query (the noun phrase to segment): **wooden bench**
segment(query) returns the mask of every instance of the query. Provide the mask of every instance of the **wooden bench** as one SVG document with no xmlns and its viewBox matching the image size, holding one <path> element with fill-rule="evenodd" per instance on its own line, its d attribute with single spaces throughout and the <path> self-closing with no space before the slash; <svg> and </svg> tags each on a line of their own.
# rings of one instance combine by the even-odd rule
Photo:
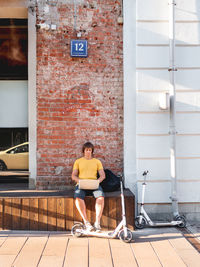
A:
<svg viewBox="0 0 200 267">
<path fill-rule="evenodd" d="M 53 231 L 62 231 L 71 230 L 75 221 L 81 221 L 81 218 L 75 206 L 72 190 L 58 191 L 31 191 L 27 190 L 27 191 L 0 192 L 0 229 L 19 230 L 30 230 Z M 105 194 L 105 205 L 101 223 L 102 227 L 106 230 L 114 229 L 121 220 L 121 202 L 120 191 L 110 192 Z M 134 196 L 129 189 L 124 189 L 125 199 L 127 224 L 129 228 L 133 230 L 134 220 L 135 200 Z M 92 197 L 86 197 L 87 213 L 89 219 L 93 224 L 95 220 L 95 199 Z"/>
</svg>

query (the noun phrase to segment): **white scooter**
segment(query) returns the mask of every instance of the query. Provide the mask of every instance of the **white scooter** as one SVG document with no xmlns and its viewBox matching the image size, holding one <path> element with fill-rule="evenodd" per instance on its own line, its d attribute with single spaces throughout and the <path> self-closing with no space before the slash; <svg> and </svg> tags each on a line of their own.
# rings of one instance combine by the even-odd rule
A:
<svg viewBox="0 0 200 267">
<path fill-rule="evenodd" d="M 121 240 L 127 243 L 131 242 L 132 238 L 133 238 L 131 230 L 127 228 L 126 224 L 125 207 L 124 195 L 123 190 L 123 185 L 122 178 L 121 176 L 120 182 L 121 196 L 122 216 L 122 220 L 119 224 L 114 231 L 103 232 L 89 231 L 88 231 L 83 223 L 79 222 L 77 223 L 73 226 L 71 231 L 72 235 L 77 237 L 84 236 L 90 236 L 106 238 L 114 238 L 118 237 Z"/>
<path fill-rule="evenodd" d="M 143 175 L 144 179 L 144 181 L 142 184 L 142 199 L 140 212 L 139 216 L 136 217 L 135 222 L 135 227 L 139 229 L 143 229 L 146 225 L 153 227 L 170 226 L 177 226 L 181 228 L 184 228 L 186 225 L 186 221 L 184 216 L 179 216 L 181 215 L 176 216 L 171 222 L 153 222 L 148 215 L 144 208 L 144 201 L 146 182 L 146 177 L 148 173 L 148 171 L 144 171 Z"/>
</svg>

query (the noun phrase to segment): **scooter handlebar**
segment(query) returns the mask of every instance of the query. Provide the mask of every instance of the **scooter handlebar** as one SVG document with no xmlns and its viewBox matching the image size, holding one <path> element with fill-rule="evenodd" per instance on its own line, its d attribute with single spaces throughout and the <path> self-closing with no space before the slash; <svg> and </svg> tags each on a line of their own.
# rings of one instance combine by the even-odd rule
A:
<svg viewBox="0 0 200 267">
<path fill-rule="evenodd" d="M 146 178 L 149 171 L 147 170 L 143 172 L 144 183 L 145 183 L 147 178 Z"/>
<path fill-rule="evenodd" d="M 147 170 L 145 171 L 144 171 L 142 175 L 145 176 L 147 175 L 149 171 Z"/>
</svg>

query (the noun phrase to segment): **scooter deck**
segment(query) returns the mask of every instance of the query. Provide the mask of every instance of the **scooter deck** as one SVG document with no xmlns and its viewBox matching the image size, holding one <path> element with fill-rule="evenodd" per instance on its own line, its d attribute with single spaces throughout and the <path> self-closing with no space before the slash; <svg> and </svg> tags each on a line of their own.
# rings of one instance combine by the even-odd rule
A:
<svg viewBox="0 0 200 267">
<path fill-rule="evenodd" d="M 84 230 L 80 229 L 82 230 L 77 230 L 77 233 L 78 231 L 81 235 L 86 236 L 90 236 L 106 238 L 114 238 L 118 236 L 116 234 L 114 237 L 114 232 L 112 231 L 92 231 Z"/>
<path fill-rule="evenodd" d="M 167 222 L 158 221 L 151 223 L 148 224 L 153 227 L 156 226 L 173 226 L 178 225 L 182 223 L 182 221 L 171 221 Z"/>
</svg>

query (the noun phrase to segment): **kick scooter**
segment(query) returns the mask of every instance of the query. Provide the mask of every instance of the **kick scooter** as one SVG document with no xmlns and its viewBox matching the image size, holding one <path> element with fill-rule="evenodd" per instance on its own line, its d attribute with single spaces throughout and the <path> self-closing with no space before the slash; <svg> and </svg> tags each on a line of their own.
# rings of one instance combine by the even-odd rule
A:
<svg viewBox="0 0 200 267">
<path fill-rule="evenodd" d="M 146 177 L 148 173 L 148 171 L 144 171 L 143 175 L 144 179 L 144 181 L 142 184 L 142 199 L 140 212 L 139 216 L 136 217 L 135 222 L 135 227 L 139 229 L 143 229 L 146 225 L 153 227 L 170 226 L 177 226 L 181 228 L 184 228 L 186 225 L 186 221 L 184 216 L 179 216 L 181 215 L 176 216 L 171 222 L 153 222 L 148 215 L 144 208 L 144 201 L 146 182 Z"/>
<path fill-rule="evenodd" d="M 127 243 L 131 242 L 132 238 L 132 232 L 131 230 L 127 228 L 126 224 L 125 207 L 124 194 L 123 189 L 123 185 L 122 178 L 121 176 L 120 181 L 121 196 L 122 216 L 122 220 L 119 224 L 114 231 L 110 232 L 99 232 L 91 231 L 87 230 L 84 224 L 80 222 L 77 223 L 72 227 L 71 232 L 72 235 L 77 237 L 84 236 L 90 236 L 106 238 L 114 238 L 118 237 L 121 240 Z"/>
</svg>

